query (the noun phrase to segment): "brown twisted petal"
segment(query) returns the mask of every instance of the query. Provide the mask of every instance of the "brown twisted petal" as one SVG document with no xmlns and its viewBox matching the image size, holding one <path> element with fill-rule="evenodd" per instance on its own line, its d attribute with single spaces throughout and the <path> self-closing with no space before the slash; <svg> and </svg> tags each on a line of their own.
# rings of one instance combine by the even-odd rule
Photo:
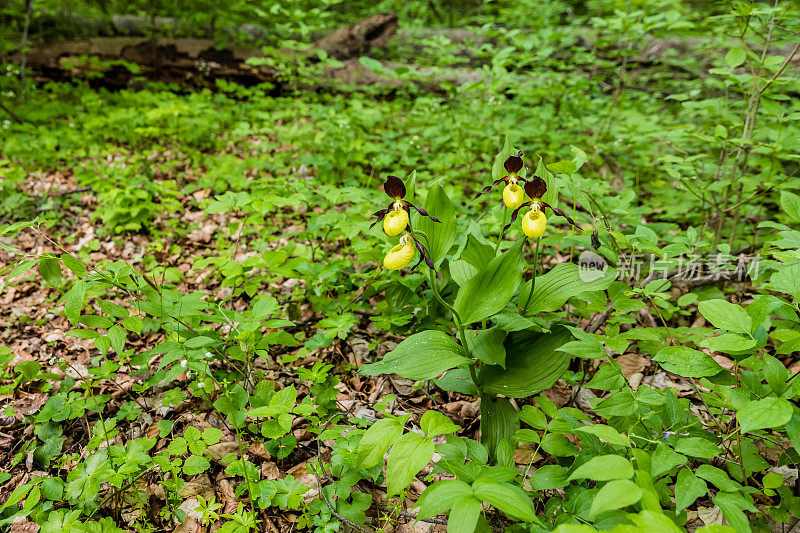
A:
<svg viewBox="0 0 800 533">
<path fill-rule="evenodd" d="M 406 210 L 410 212 L 408 208 L 414 208 L 417 212 L 423 216 L 429 217 L 432 221 L 437 222 L 441 222 L 438 218 L 434 216 L 429 214 L 425 209 L 418 207 L 408 201 L 404 201 L 403 203 Z"/>
<path fill-rule="evenodd" d="M 515 156 L 510 156 L 506 159 L 504 163 L 504 167 L 509 174 L 516 174 L 523 168 L 522 153 L 521 151 Z"/>
<path fill-rule="evenodd" d="M 574 220 L 562 210 L 559 208 L 555 208 L 544 202 L 540 202 L 543 207 L 547 207 L 551 209 L 555 214 L 564 218 L 568 221 L 568 223 L 577 228 L 578 227 Z"/>
<path fill-rule="evenodd" d="M 505 234 L 505 233 L 511 226 L 515 221 L 517 217 L 519 212 L 523 207 L 527 207 L 532 205 L 534 202 L 530 201 L 520 205 L 519 207 L 512 212 L 511 221 L 503 228 L 501 236 Z"/>
<path fill-rule="evenodd" d="M 526 194 L 530 197 L 534 199 L 540 199 L 547 191 L 547 185 L 545 181 L 539 176 L 535 176 L 534 178 L 526 182 L 524 187 Z"/>
<path fill-rule="evenodd" d="M 370 229 L 379 222 L 383 220 L 387 214 L 391 211 L 391 207 L 389 208 L 383 209 L 375 212 L 372 216 L 377 217 L 375 221 L 370 225 Z"/>
<path fill-rule="evenodd" d="M 422 244 L 418 241 L 414 240 L 415 245 L 420 254 L 420 259 L 412 269 L 413 270 L 415 268 L 424 260 L 427 266 L 436 273 L 437 278 L 441 280 L 441 275 L 436 270 L 435 266 L 433 262 L 427 254 Z"/>
<path fill-rule="evenodd" d="M 402 180 L 395 176 L 390 175 L 386 179 L 384 183 L 384 190 L 387 195 L 394 199 L 399 199 L 403 198 L 406 194 L 406 189 L 404 184 Z"/>
<path fill-rule="evenodd" d="M 503 182 L 507 181 L 508 177 L 507 175 L 506 177 L 496 180 L 490 185 L 483 188 L 473 199 L 473 200 L 477 200 L 478 198 L 484 194 L 488 193 L 491 189 L 502 182 Z"/>
</svg>

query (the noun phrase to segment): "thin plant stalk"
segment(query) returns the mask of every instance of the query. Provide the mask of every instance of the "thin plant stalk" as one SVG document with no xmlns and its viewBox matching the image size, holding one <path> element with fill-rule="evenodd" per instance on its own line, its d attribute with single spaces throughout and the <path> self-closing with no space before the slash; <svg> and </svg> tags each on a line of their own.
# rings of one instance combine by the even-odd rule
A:
<svg viewBox="0 0 800 533">
<path fill-rule="evenodd" d="M 540 243 L 540 237 L 536 239 L 536 245 L 534 255 L 532 276 L 531 283 L 531 287 L 527 298 L 525 304 L 522 308 L 523 313 L 526 311 L 531 299 L 532 295 L 534 291 L 538 267 L 538 259 Z"/>
</svg>

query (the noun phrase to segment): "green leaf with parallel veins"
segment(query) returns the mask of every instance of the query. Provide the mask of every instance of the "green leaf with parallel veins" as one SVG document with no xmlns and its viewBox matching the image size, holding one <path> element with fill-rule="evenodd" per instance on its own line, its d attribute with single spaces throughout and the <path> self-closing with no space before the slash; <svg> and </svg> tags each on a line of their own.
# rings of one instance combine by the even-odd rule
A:
<svg viewBox="0 0 800 533">
<path fill-rule="evenodd" d="M 527 309 L 523 310 L 526 315 L 537 313 L 554 311 L 560 308 L 570 298 L 585 292 L 606 290 L 616 277 L 617 271 L 610 268 L 600 278 L 587 281 L 581 278 L 580 269 L 578 265 L 571 263 L 562 263 L 557 265 L 545 274 L 538 276 L 535 281 L 534 291 Z M 524 304 L 528 299 L 531 283 L 526 283 L 520 291 L 518 302 Z"/>
<path fill-rule="evenodd" d="M 519 420 L 516 410 L 507 398 L 491 397 L 481 397 L 480 409 L 481 415 L 480 423 L 481 435 L 481 442 L 489 451 L 491 456 L 494 457 L 497 449 L 502 441 L 510 441 L 520 427 Z"/>
<path fill-rule="evenodd" d="M 573 337 L 567 328 L 557 325 L 548 333 L 535 333 L 527 331 L 510 332 L 504 344 L 506 351 L 506 368 L 504 369 L 496 365 L 483 365 L 478 379 L 483 388 L 489 392 L 515 398 L 526 397 L 551 387 L 566 369 L 572 356 L 556 350 Z"/>
<path fill-rule="evenodd" d="M 503 310 L 511 299 L 519 284 L 523 268 L 523 258 L 520 252 L 523 241 L 520 241 L 508 250 L 490 261 L 483 269 L 470 279 L 459 289 L 454 304 L 454 308 L 465 325 L 480 321 L 493 315 Z"/>
<path fill-rule="evenodd" d="M 66 267 L 75 274 L 79 278 L 84 276 L 88 273 L 88 269 L 86 267 L 82 262 L 73 256 L 69 254 L 62 254 L 60 258 Z"/>
<path fill-rule="evenodd" d="M 604 481 L 620 479 L 629 479 L 633 476 L 634 470 L 630 461 L 625 457 L 618 455 L 602 455 L 593 457 L 586 462 L 578 467 L 569 477 L 570 481 L 577 479 L 589 479 L 595 481 Z"/>
<path fill-rule="evenodd" d="M 685 377 L 703 377 L 714 376 L 723 370 L 721 366 L 710 356 L 706 353 L 683 346 L 668 346 L 661 349 L 652 359 L 658 361 L 665 370 L 679 375 Z"/>
<path fill-rule="evenodd" d="M 82 280 L 77 280 L 65 295 L 64 315 L 68 320 L 74 324 L 78 323 L 80 314 L 85 302 L 86 288 L 86 283 Z"/>
<path fill-rule="evenodd" d="M 385 356 L 380 362 L 364 365 L 359 369 L 359 373 L 364 375 L 397 374 L 409 379 L 420 380 L 426 380 L 434 378 L 448 370 L 469 363 L 465 349 L 456 343 L 450 336 L 443 332 L 430 330 L 415 334 L 401 342 L 396 348 Z"/>
<path fill-rule="evenodd" d="M 793 410 L 792 405 L 788 400 L 771 396 L 763 399 L 749 402 L 741 409 L 737 413 L 736 417 L 740 425 L 741 431 L 743 433 L 754 431 L 759 429 L 772 428 L 783 426 L 791 419 Z"/>
<path fill-rule="evenodd" d="M 408 487 L 416 474 L 427 465 L 432 458 L 435 450 L 433 442 L 429 439 L 425 439 L 417 433 L 410 432 L 405 434 L 395 442 L 388 455 L 386 476 L 387 482 L 387 493 L 390 497 L 399 494 Z"/>
<path fill-rule="evenodd" d="M 603 512 L 619 509 L 635 504 L 642 498 L 642 489 L 633 482 L 627 479 L 618 479 L 609 482 L 600 489 L 596 494 L 592 503 L 589 515 L 594 517 Z"/>
<path fill-rule="evenodd" d="M 467 340 L 468 346 L 473 356 L 477 357 L 481 361 L 490 365 L 498 365 L 505 368 L 506 351 L 503 342 L 508 334 L 504 330 L 498 327 L 476 332 L 471 331 L 467 332 Z"/>
<path fill-rule="evenodd" d="M 438 263 L 446 254 L 454 243 L 456 235 L 456 220 L 455 209 L 451 201 L 440 185 L 436 184 L 429 188 L 424 208 L 427 212 L 437 218 L 441 222 L 434 222 L 429 217 L 419 216 L 414 227 L 426 235 L 427 240 L 422 237 L 421 241 L 433 262 Z"/>
<path fill-rule="evenodd" d="M 62 277 L 61 274 L 61 268 L 59 259 L 50 255 L 45 255 L 40 258 L 39 265 L 39 271 L 49 287 L 56 287 L 60 285 Z"/>
</svg>

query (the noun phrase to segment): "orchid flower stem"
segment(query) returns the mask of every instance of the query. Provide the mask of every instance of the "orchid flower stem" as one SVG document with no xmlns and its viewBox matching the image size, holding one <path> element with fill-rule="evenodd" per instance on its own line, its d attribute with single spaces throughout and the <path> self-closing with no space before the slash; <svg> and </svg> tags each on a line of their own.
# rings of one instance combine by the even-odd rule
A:
<svg viewBox="0 0 800 533">
<path fill-rule="evenodd" d="M 429 268 L 429 283 L 435 297 L 440 304 L 452 313 L 454 321 L 459 333 L 459 337 L 465 350 L 468 349 L 465 327 L 459 315 L 453 306 L 446 302 L 439 292 L 433 270 Z M 480 389 L 478 385 L 477 374 L 474 361 L 469 364 L 469 370 L 470 376 L 476 388 L 480 393 Z"/>
<path fill-rule="evenodd" d="M 539 252 L 540 238 L 536 238 L 536 245 L 534 254 L 533 267 L 533 271 L 530 290 L 527 298 L 525 304 L 522 309 L 524 315 L 530 302 L 532 295 L 534 291 L 538 267 L 538 258 Z"/>
<path fill-rule="evenodd" d="M 507 225 L 508 210 L 504 203 L 503 205 L 503 220 L 501 230 L 498 236 L 497 241 L 495 247 L 495 256 L 498 251 L 503 237 L 503 233 L 502 229 Z"/>
</svg>

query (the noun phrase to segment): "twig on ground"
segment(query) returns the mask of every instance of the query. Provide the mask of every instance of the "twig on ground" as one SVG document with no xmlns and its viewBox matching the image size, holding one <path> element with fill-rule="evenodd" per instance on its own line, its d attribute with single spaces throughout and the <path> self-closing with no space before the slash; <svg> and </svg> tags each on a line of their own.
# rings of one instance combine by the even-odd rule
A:
<svg viewBox="0 0 800 533">
<path fill-rule="evenodd" d="M 320 478 L 317 472 L 316 466 L 311 462 L 311 466 L 317 481 L 320 493 L 322 496 L 332 515 L 340 521 L 349 525 L 355 529 L 363 533 L 371 533 L 367 529 L 348 519 L 340 514 L 334 509 L 325 492 Z"/>
</svg>

